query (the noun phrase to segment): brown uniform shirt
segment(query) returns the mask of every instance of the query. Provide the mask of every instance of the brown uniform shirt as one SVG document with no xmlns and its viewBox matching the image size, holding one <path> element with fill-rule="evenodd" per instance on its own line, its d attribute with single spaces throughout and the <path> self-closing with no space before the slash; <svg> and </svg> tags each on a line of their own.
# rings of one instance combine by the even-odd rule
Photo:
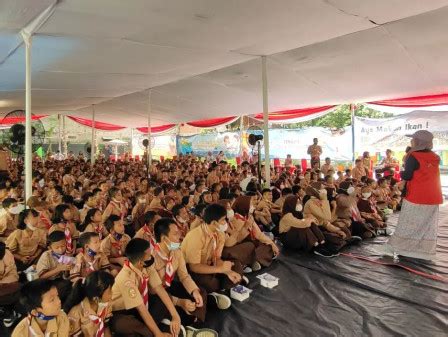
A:
<svg viewBox="0 0 448 337">
<path fill-rule="evenodd" d="M 18 221 L 18 217 L 13 215 L 6 212 L 1 215 L 0 216 L 0 236 L 3 237 L 7 238 L 17 227 Z"/>
<path fill-rule="evenodd" d="M 26 317 L 17 325 L 12 334 L 11 337 L 44 337 L 48 336 L 53 337 L 69 337 L 69 321 L 67 316 L 63 311 L 54 319 L 48 321 L 47 327 L 45 333 L 42 332 L 36 320 L 36 318 L 32 318 L 30 324 L 30 318 Z"/>
<path fill-rule="evenodd" d="M 102 270 L 108 269 L 110 266 L 109 260 L 105 254 L 101 252 L 99 252 L 92 261 L 87 260 L 87 257 L 83 253 L 79 253 L 76 257 L 76 263 L 70 271 L 70 280 L 75 281 L 78 277 L 84 278 L 92 272 Z"/>
<path fill-rule="evenodd" d="M 183 253 L 187 264 L 199 264 L 212 265 L 213 263 L 214 253 L 215 249 L 212 238 L 204 228 L 209 225 L 204 224 L 204 225 L 197 227 L 189 232 L 184 239 L 181 246 L 181 249 Z M 217 257 L 221 258 L 223 247 L 224 247 L 225 237 L 224 233 L 217 232 L 216 253 Z"/>
<path fill-rule="evenodd" d="M 198 287 L 189 274 L 187 269 L 185 260 L 181 250 L 177 249 L 179 250 L 171 251 L 169 256 L 172 257 L 172 263 L 173 269 L 175 274 L 177 274 L 179 280 L 182 284 L 187 292 L 190 294 L 196 289 L 198 289 Z M 156 253 L 154 259 L 154 267 L 158 273 L 160 279 L 164 282 L 166 271 L 167 257 L 162 251 Z"/>
<path fill-rule="evenodd" d="M 316 198 L 312 197 L 304 206 L 304 212 L 303 212 L 305 216 L 311 216 L 315 217 L 318 221 L 318 225 L 322 225 L 332 220 L 332 215 L 330 205 L 328 200 L 320 200 Z"/>
<path fill-rule="evenodd" d="M 241 242 L 249 236 L 252 240 L 257 240 L 265 244 L 273 244 L 272 240 L 265 235 L 256 224 L 252 219 L 245 220 L 241 215 L 236 214 L 234 218 L 231 221 L 231 227 L 228 231 L 230 235 L 226 235 L 225 242 L 225 247 L 232 247 Z"/>
<path fill-rule="evenodd" d="M 5 254 L 4 258 L 0 261 L 0 284 L 2 284 L 18 282 L 19 277 L 17 271 L 15 262 L 13 254 L 8 250 L 5 250 Z"/>
<path fill-rule="evenodd" d="M 131 239 L 127 234 L 123 235 L 120 241 L 118 241 L 114 238 L 112 234 L 109 234 L 101 243 L 101 251 L 105 254 L 107 258 L 115 258 L 124 256 L 124 252 L 127 245 Z"/>
<path fill-rule="evenodd" d="M 284 233 L 288 232 L 291 228 L 305 228 L 309 227 L 309 226 L 305 224 L 304 220 L 294 217 L 292 213 L 287 213 L 281 218 L 279 226 L 279 231 L 280 233 Z"/>
<path fill-rule="evenodd" d="M 54 269 L 60 265 L 56 257 L 53 256 L 51 250 L 48 250 L 43 253 L 42 254 L 37 263 L 36 268 L 39 278 L 43 274 L 49 271 Z M 61 273 L 52 277 L 51 280 L 53 280 L 62 276 L 62 271 Z"/>
<path fill-rule="evenodd" d="M 135 308 L 143 303 L 143 298 L 139 290 L 141 279 L 145 276 L 149 277 L 149 288 L 155 288 L 161 285 L 162 283 L 159 276 L 153 266 L 140 271 L 131 264 L 129 267 L 125 265 L 118 274 L 115 279 L 115 282 L 112 288 L 112 301 L 113 311 L 128 310 Z"/>
<path fill-rule="evenodd" d="M 33 255 L 37 251 L 39 247 L 46 248 L 46 234 L 44 230 L 38 229 L 31 231 L 27 229 L 23 230 L 17 229 L 8 237 L 6 241 L 6 245 L 12 253 L 20 255 L 22 257 L 29 256 Z"/>
<path fill-rule="evenodd" d="M 102 317 L 106 326 L 107 326 L 107 323 L 112 315 L 112 305 L 109 305 L 105 308 L 98 308 L 97 312 L 94 311 L 90 304 L 89 300 L 86 298 L 71 309 L 68 314 L 68 318 L 70 323 L 70 335 L 73 336 L 82 333 L 83 337 L 95 337 L 100 324 L 94 322 L 90 317 L 90 315 Z"/>
</svg>

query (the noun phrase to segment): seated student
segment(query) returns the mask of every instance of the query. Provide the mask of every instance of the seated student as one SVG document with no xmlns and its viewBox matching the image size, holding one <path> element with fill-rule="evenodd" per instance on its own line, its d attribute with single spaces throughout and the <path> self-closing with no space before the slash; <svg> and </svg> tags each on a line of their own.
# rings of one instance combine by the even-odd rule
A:
<svg viewBox="0 0 448 337">
<path fill-rule="evenodd" d="M 362 177 L 367 177 L 368 175 L 368 171 L 363 164 L 363 163 L 361 159 L 356 159 L 355 162 L 355 166 L 352 171 L 352 178 L 357 180 L 360 181 Z"/>
<path fill-rule="evenodd" d="M 372 224 L 378 234 L 387 235 L 389 231 L 386 231 L 387 224 L 383 220 L 376 207 L 372 199 L 372 189 L 368 186 L 363 186 L 361 190 L 362 197 L 358 199 L 357 205 L 362 217 L 368 222 Z"/>
<path fill-rule="evenodd" d="M 10 337 L 27 337 L 44 336 L 69 337 L 69 321 L 66 314 L 61 309 L 61 301 L 58 295 L 58 290 L 54 285 L 53 281 L 44 279 L 38 279 L 25 284 L 21 290 L 21 297 L 20 301 L 28 315 L 17 325 Z"/>
<path fill-rule="evenodd" d="M 271 230 L 275 226 L 272 221 L 271 213 L 280 213 L 280 209 L 272 201 L 272 193 L 270 189 L 263 189 L 262 194 L 262 198 L 256 205 L 254 213 L 254 217 L 256 220 L 261 222 L 266 229 Z"/>
<path fill-rule="evenodd" d="M 21 211 L 21 207 L 17 205 L 17 200 L 12 198 L 5 198 L 2 203 L 3 211 L 0 215 L 0 241 L 5 241 L 8 236 L 17 228 L 18 220 L 18 215 Z"/>
<path fill-rule="evenodd" d="M 216 204 L 211 204 L 204 211 L 204 224 L 190 231 L 183 240 L 181 247 L 183 253 L 191 275 L 196 284 L 204 289 L 215 298 L 219 307 L 227 306 L 230 300 L 227 296 L 217 293 L 223 289 L 227 290 L 242 282 L 243 267 L 239 261 L 224 261 L 221 255 L 224 247 L 225 239 L 225 232 L 228 226 L 226 218 L 227 216 L 227 210 L 223 206 Z"/>
<path fill-rule="evenodd" d="M 106 256 L 114 267 L 123 266 L 126 259 L 124 256 L 124 252 L 127 245 L 131 239 L 125 232 L 125 228 L 122 220 L 119 216 L 115 215 L 110 215 L 107 219 L 105 223 L 106 228 L 109 232 L 108 236 L 102 240 L 101 245 L 101 250 Z"/>
<path fill-rule="evenodd" d="M 306 188 L 306 193 L 309 197 L 305 204 L 303 214 L 304 212 L 305 217 L 311 217 L 316 219 L 316 224 L 320 226 L 324 230 L 327 232 L 332 233 L 344 239 L 349 238 L 351 235 L 350 229 L 344 226 L 339 227 L 332 224 L 333 218 L 329 202 L 327 198 L 327 191 L 324 187 L 320 182 L 314 182 Z"/>
<path fill-rule="evenodd" d="M 162 200 L 162 206 L 163 208 L 158 210 L 158 214 L 162 217 L 173 217 L 173 215 L 172 210 L 176 203 L 173 197 L 169 196 L 165 196 Z"/>
<path fill-rule="evenodd" d="M 167 291 L 171 296 L 174 305 L 182 309 L 188 315 L 182 315 L 183 321 L 187 320 L 191 321 L 188 316 L 198 319 L 204 323 L 206 311 L 205 307 L 206 301 L 206 292 L 200 289 L 192 279 L 187 270 L 186 263 L 180 248 L 180 241 L 181 233 L 174 220 L 170 218 L 162 218 L 157 221 L 154 226 L 155 237 L 158 243 L 154 256 L 154 267 L 158 273 Z M 176 275 L 179 280 L 174 280 Z"/>
<path fill-rule="evenodd" d="M 109 216 L 114 215 L 118 216 L 119 218 L 123 220 L 127 215 L 127 210 L 124 204 L 122 192 L 118 188 L 114 187 L 112 187 L 109 191 L 110 202 L 109 203 L 105 209 L 103 213 L 102 218 L 104 224 L 109 217 Z"/>
<path fill-rule="evenodd" d="M 3 323 L 6 327 L 10 327 L 18 315 L 13 311 L 15 311 L 17 300 L 20 288 L 19 278 L 13 254 L 7 249 L 5 243 L 0 242 L 0 307 L 3 312 Z"/>
<path fill-rule="evenodd" d="M 199 204 L 194 208 L 194 212 L 193 212 L 195 217 L 193 221 L 191 222 L 190 227 L 190 231 L 197 227 L 200 227 L 204 222 L 203 217 L 205 208 L 208 206 L 204 204 Z"/>
<path fill-rule="evenodd" d="M 70 295 L 64 305 L 64 310 L 68 315 L 70 323 L 70 336 L 97 337 L 111 337 L 112 335 L 108 325 L 109 321 L 112 316 L 112 304 L 110 303 L 112 296 L 112 287 L 114 283 L 114 277 L 106 271 L 96 271 L 91 273 L 83 280 L 78 280 L 74 285 Z"/>
<path fill-rule="evenodd" d="M 102 217 L 101 212 L 98 208 L 93 208 L 88 211 L 86 215 L 83 223 L 82 226 L 84 228 L 83 233 L 90 232 L 98 233 L 100 241 L 106 237 L 109 233 L 105 226 L 102 223 Z"/>
<path fill-rule="evenodd" d="M 392 193 L 388 183 L 389 183 L 389 180 L 385 178 L 379 178 L 377 182 L 378 187 L 376 188 L 375 192 L 376 200 L 377 204 L 380 209 L 388 208 L 395 209 L 398 203 L 392 198 Z"/>
<path fill-rule="evenodd" d="M 164 192 L 163 188 L 159 187 L 156 187 L 154 190 L 154 196 L 152 200 L 149 205 L 149 209 L 148 210 L 156 211 L 157 212 L 164 209 L 164 208 L 162 205 L 162 200 L 164 197 Z"/>
<path fill-rule="evenodd" d="M 176 204 L 172 209 L 173 216 L 176 223 L 179 229 L 181 236 L 181 242 L 189 230 L 189 217 L 186 209 L 183 205 L 179 204 Z"/>
<path fill-rule="evenodd" d="M 135 235 L 134 238 L 140 238 L 145 240 L 149 242 L 153 248 L 155 245 L 154 230 L 154 226 L 155 222 L 161 218 L 155 211 L 147 211 L 144 215 L 144 224 Z"/>
<path fill-rule="evenodd" d="M 131 217 L 132 215 L 132 221 L 135 221 L 144 215 L 147 204 L 147 199 L 145 193 L 139 191 L 135 193 L 135 205 L 132 210 Z"/>
<path fill-rule="evenodd" d="M 116 334 L 121 334 L 137 336 L 163 336 L 167 337 L 178 336 L 180 329 L 180 318 L 169 296 L 163 287 L 160 278 L 152 265 L 154 261 L 152 257 L 152 252 L 148 241 L 136 238 L 130 241 L 125 250 L 127 260 L 123 267 L 116 277 L 112 290 L 113 315 L 110 326 L 112 331 Z M 159 326 L 162 320 L 168 318 L 169 314 L 171 316 L 170 329 L 170 333 L 162 333 Z M 149 296 L 150 288 L 157 296 Z"/>
<path fill-rule="evenodd" d="M 255 222 L 253 216 L 255 197 L 247 196 L 241 196 L 236 199 L 232 209 L 229 203 L 224 200 L 220 200 L 220 204 L 226 207 L 229 226 L 225 240 L 225 247 L 222 253 L 222 257 L 226 259 L 237 259 L 244 265 L 249 267 L 246 272 L 256 271 L 260 270 L 262 266 L 266 267 L 270 265 L 274 257 L 279 254 L 279 250 L 275 243 L 267 236 L 263 233 Z"/>
<path fill-rule="evenodd" d="M 33 196 L 28 199 L 27 204 L 28 207 L 35 210 L 39 213 L 39 219 L 37 227 L 43 229 L 47 231 L 51 228 L 52 224 L 51 219 L 51 215 L 49 211 L 48 205 L 46 201 L 42 200 L 35 196 Z"/>
<path fill-rule="evenodd" d="M 62 198 L 62 202 L 67 205 L 68 205 L 72 213 L 72 220 L 75 224 L 79 224 L 80 222 L 80 213 L 77 207 L 75 206 L 73 197 L 69 195 L 64 195 Z"/>
<path fill-rule="evenodd" d="M 64 232 L 60 231 L 55 231 L 48 235 L 48 239 L 49 249 L 42 253 L 37 263 L 36 268 L 39 278 L 43 279 L 56 280 L 55 285 L 58 289 L 61 300 L 66 298 L 71 287 L 71 282 L 65 279 L 69 276 L 69 272 L 75 263 L 75 258 L 65 255 L 66 249 L 66 245 Z"/>
<path fill-rule="evenodd" d="M 69 206 L 65 204 L 60 204 L 55 207 L 54 215 L 52 220 L 53 224 L 48 233 L 50 233 L 57 230 L 65 232 L 66 242 L 66 255 L 72 255 L 75 253 L 76 245 L 76 241 L 79 237 L 79 233 L 75 226 L 74 222 L 72 220 L 72 214 L 71 210 Z"/>
<path fill-rule="evenodd" d="M 87 232 L 80 235 L 79 244 L 82 248 L 81 252 L 76 257 L 75 265 L 70 271 L 70 280 L 75 283 L 80 278 L 84 278 L 92 272 L 102 270 L 109 272 L 111 272 L 111 266 L 109 261 L 105 253 L 101 251 L 100 246 L 101 246 L 101 242 L 97 233 Z M 118 273 L 114 269 L 112 272 L 114 276 Z"/>
<path fill-rule="evenodd" d="M 345 180 L 344 173 L 341 171 L 337 171 L 337 178 L 334 185 L 339 186 L 339 184 Z"/>
<path fill-rule="evenodd" d="M 97 208 L 97 200 L 95 196 L 92 192 L 87 192 L 83 194 L 82 199 L 84 203 L 83 207 L 80 212 L 80 221 L 83 222 L 84 222 L 86 216 L 88 211 L 93 208 Z"/>
<path fill-rule="evenodd" d="M 283 208 L 283 215 L 280 221 L 280 225 L 279 229 L 280 235 L 280 239 L 286 249 L 300 251 L 310 252 L 320 245 L 325 244 L 325 238 L 319 227 L 315 224 L 316 220 L 312 218 L 307 218 L 303 219 L 303 213 L 302 215 L 303 206 L 297 196 L 290 195 L 285 200 Z M 324 255 L 327 256 L 334 256 L 330 252 Z"/>
<path fill-rule="evenodd" d="M 16 230 L 11 234 L 10 234 L 5 243 L 9 250 L 13 253 L 18 270 L 22 271 L 26 269 L 37 262 L 38 258 L 46 247 L 46 232 L 37 228 L 38 218 L 38 213 L 35 211 L 30 209 L 26 209 L 19 214 L 18 225 Z"/>
<path fill-rule="evenodd" d="M 352 236 L 355 236 L 355 239 L 360 238 L 364 239 L 371 238 L 375 235 L 374 228 L 363 219 L 357 206 L 356 190 L 351 181 L 345 181 L 340 184 L 336 198 L 337 205 L 336 212 L 337 220 L 333 223 L 341 227 L 344 226 L 350 230 Z"/>
</svg>

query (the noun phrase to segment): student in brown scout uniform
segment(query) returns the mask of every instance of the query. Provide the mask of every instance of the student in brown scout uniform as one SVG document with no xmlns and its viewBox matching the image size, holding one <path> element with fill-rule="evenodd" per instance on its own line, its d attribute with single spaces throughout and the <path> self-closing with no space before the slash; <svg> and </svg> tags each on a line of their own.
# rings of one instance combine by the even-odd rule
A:
<svg viewBox="0 0 448 337">
<path fill-rule="evenodd" d="M 10 337 L 31 337 L 40 336 L 65 337 L 69 337 L 69 321 L 66 314 L 61 309 L 61 303 L 57 290 L 52 281 L 48 280 L 38 279 L 24 285 L 21 291 L 21 301 L 24 305 L 28 315 L 17 325 Z"/>
<path fill-rule="evenodd" d="M 254 218 L 251 212 L 254 208 L 255 197 L 247 196 L 241 196 L 236 199 L 232 209 L 228 201 L 226 206 L 227 210 L 227 218 L 229 221 L 229 227 L 225 241 L 225 245 L 222 256 L 225 258 L 235 258 L 241 261 L 242 264 L 250 267 L 251 271 L 256 271 L 260 270 L 262 266 L 266 267 L 270 265 L 274 257 L 279 254 L 279 249 L 272 240 L 263 233 L 255 222 Z M 246 251 L 243 246 L 248 246 L 252 247 L 252 254 L 246 254 L 242 252 Z"/>
<path fill-rule="evenodd" d="M 3 321 L 4 325 L 8 327 L 12 325 L 15 318 L 15 315 L 13 311 L 14 304 L 17 303 L 17 299 L 20 288 L 19 278 L 13 254 L 7 249 L 5 243 L 0 242 L 0 307 L 3 307 L 5 314 Z"/>
<path fill-rule="evenodd" d="M 127 215 L 127 210 L 123 202 L 123 197 L 121 192 L 118 188 L 114 187 L 109 190 L 109 193 L 110 201 L 103 213 L 102 217 L 104 224 L 109 217 L 109 216 L 114 215 L 118 216 L 119 218 L 123 220 Z"/>
<path fill-rule="evenodd" d="M 65 236 L 62 231 L 53 231 L 48 237 L 49 249 L 41 255 L 37 263 L 36 268 L 39 278 L 44 279 L 49 279 L 53 281 L 58 290 L 59 295 L 62 301 L 64 301 L 70 292 L 71 287 L 71 283 L 68 279 L 69 272 L 75 263 L 75 258 L 65 255 L 66 247 Z"/>
<path fill-rule="evenodd" d="M 204 323 L 206 311 L 205 307 L 207 294 L 204 290 L 200 290 L 189 274 L 186 265 L 183 255 L 180 249 L 180 239 L 181 235 L 175 221 L 169 218 L 162 218 L 156 222 L 154 227 L 155 237 L 158 243 L 154 252 L 154 267 L 158 273 L 167 291 L 171 296 L 173 303 L 182 310 L 181 314 L 183 322 L 188 321 L 192 322 L 191 318 L 195 318 Z M 178 280 L 174 279 L 177 274 Z"/>
<path fill-rule="evenodd" d="M 155 211 L 149 211 L 144 214 L 144 224 L 135 235 L 134 238 L 140 238 L 145 240 L 149 242 L 153 248 L 155 246 L 154 229 L 154 223 L 161 218 L 160 217 Z"/>
<path fill-rule="evenodd" d="M 119 334 L 142 336 L 168 337 L 177 336 L 180 330 L 180 318 L 169 296 L 163 287 L 160 279 L 155 269 L 151 266 L 154 262 L 149 242 L 137 238 L 130 241 L 125 250 L 127 261 L 115 279 L 112 289 L 113 317 L 111 321 L 111 328 L 114 333 Z M 163 333 L 158 326 L 162 320 L 167 318 L 171 314 L 170 333 Z M 149 296 L 150 287 L 158 296 Z"/>
<path fill-rule="evenodd" d="M 70 336 L 97 337 L 110 337 L 112 336 L 108 323 L 112 315 L 112 304 L 110 304 L 112 296 L 112 287 L 114 283 L 114 277 L 106 271 L 96 271 L 91 273 L 84 280 L 78 280 L 75 284 L 71 293 L 64 305 L 64 311 L 68 313 L 68 317 L 70 322 Z"/>
<path fill-rule="evenodd" d="M 101 243 L 101 250 L 106 256 L 111 264 L 119 270 L 121 266 L 123 266 L 126 259 L 124 256 L 124 252 L 127 245 L 131 239 L 125 232 L 125 228 L 122 220 L 119 216 L 115 215 L 111 215 L 107 219 L 105 223 L 106 228 L 110 233 Z"/>
<path fill-rule="evenodd" d="M 8 236 L 17 228 L 18 218 L 17 214 L 22 210 L 17 204 L 17 200 L 13 198 L 7 198 L 2 201 L 3 212 L 0 216 L 0 241 L 5 241 Z"/>
<path fill-rule="evenodd" d="M 98 234 L 100 239 L 100 241 L 106 237 L 109 233 L 108 231 L 102 223 L 102 217 L 101 212 L 98 208 L 93 208 L 88 211 L 86 215 L 83 223 L 82 226 L 84 229 L 83 233 L 89 232 L 93 232 Z"/>
<path fill-rule="evenodd" d="M 33 264 L 36 263 L 41 253 L 46 247 L 46 233 L 42 230 L 37 228 L 38 218 L 38 213 L 35 211 L 30 209 L 26 209 L 19 214 L 18 227 L 7 239 L 5 243 L 8 248 L 13 254 L 16 262 L 17 268 L 19 271 L 23 271 Z"/>
<path fill-rule="evenodd" d="M 99 239 L 99 235 L 96 233 L 89 232 L 81 234 L 79 243 L 83 250 L 76 256 L 75 266 L 70 271 L 70 280 L 75 283 L 80 278 L 85 278 L 92 272 L 101 270 L 109 272 L 111 271 L 111 266 L 105 253 L 101 252 L 100 247 L 101 243 Z M 114 276 L 118 273 L 114 269 L 112 273 Z"/>
<path fill-rule="evenodd" d="M 36 227 L 43 229 L 47 231 L 51 228 L 52 224 L 51 219 L 51 215 L 48 209 L 48 205 L 46 201 L 42 200 L 35 196 L 33 196 L 28 199 L 27 204 L 28 207 L 35 210 L 39 213 L 39 219 L 38 226 Z"/>
<path fill-rule="evenodd" d="M 66 254 L 72 256 L 75 254 L 76 245 L 76 241 L 79 237 L 79 233 L 75 226 L 74 222 L 72 220 L 72 214 L 71 210 L 69 206 L 65 204 L 61 204 L 56 206 L 52 221 L 53 223 L 52 227 L 49 230 L 48 234 L 56 230 L 63 231 L 65 235 L 66 239 Z"/>
<path fill-rule="evenodd" d="M 221 256 L 224 247 L 225 239 L 225 232 L 228 226 L 226 218 L 228 213 L 223 206 L 216 204 L 212 204 L 205 209 L 204 214 L 204 224 L 190 231 L 183 240 L 181 247 L 183 253 L 191 275 L 196 284 L 205 289 L 208 293 L 214 297 L 217 302 L 219 308 L 224 308 L 229 306 L 231 302 L 227 296 L 217 293 L 223 289 L 227 290 L 240 283 L 242 279 L 243 267 L 239 261 L 224 261 Z"/>
</svg>

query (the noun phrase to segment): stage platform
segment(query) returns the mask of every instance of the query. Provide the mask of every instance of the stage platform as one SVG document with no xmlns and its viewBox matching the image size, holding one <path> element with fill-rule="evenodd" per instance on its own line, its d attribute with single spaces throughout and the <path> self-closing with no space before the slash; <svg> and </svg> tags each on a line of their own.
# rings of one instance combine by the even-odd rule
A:
<svg viewBox="0 0 448 337">
<path fill-rule="evenodd" d="M 402 258 L 398 264 L 428 274 L 441 276 L 445 281 L 434 280 L 416 274 L 394 265 L 384 265 L 343 255 L 330 259 L 312 255 L 284 254 L 266 271 L 280 278 L 278 288 L 270 289 L 261 287 L 254 275 L 250 275 L 251 283 L 248 287 L 254 290 L 249 299 L 243 302 L 233 301 L 233 306 L 227 311 L 209 315 L 207 324 L 219 332 L 221 337 L 243 336 L 248 337 L 271 337 L 304 336 L 308 337 L 351 336 L 396 336 L 435 337 L 448 336 L 448 204 L 442 205 L 440 215 L 437 260 L 432 262 L 412 260 Z M 344 253 L 367 257 L 371 260 L 394 264 L 392 258 L 382 256 L 380 251 L 389 238 L 379 237 L 344 250 Z M 395 226 L 399 214 L 394 214 L 389 219 L 391 229 Z"/>
</svg>

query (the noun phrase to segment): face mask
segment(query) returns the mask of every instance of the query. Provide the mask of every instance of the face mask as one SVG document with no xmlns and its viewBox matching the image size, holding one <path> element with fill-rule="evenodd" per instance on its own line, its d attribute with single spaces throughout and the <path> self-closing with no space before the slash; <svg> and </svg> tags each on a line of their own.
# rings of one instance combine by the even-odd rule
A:
<svg viewBox="0 0 448 337">
<path fill-rule="evenodd" d="M 55 318 L 57 316 L 47 316 L 40 312 L 39 312 L 34 316 L 37 318 L 44 321 L 49 321 Z"/>
<path fill-rule="evenodd" d="M 354 193 L 355 192 L 355 188 L 352 186 L 351 186 L 347 189 L 347 193 L 350 195 Z"/>
<path fill-rule="evenodd" d="M 366 193 L 362 193 L 363 198 L 368 199 L 371 195 L 373 193 L 369 192 L 364 192 Z"/>
<path fill-rule="evenodd" d="M 183 217 L 178 216 L 180 217 L 177 217 L 177 221 L 180 223 L 184 224 L 184 223 L 187 221 L 182 218 Z"/>
<path fill-rule="evenodd" d="M 285 187 L 285 185 L 281 184 L 280 187 L 280 189 L 284 189 Z"/>
<path fill-rule="evenodd" d="M 115 239 L 115 240 L 120 241 L 122 239 L 123 235 L 124 234 L 114 233 L 113 235 Z"/>
<path fill-rule="evenodd" d="M 254 206 L 250 206 L 249 213 L 249 214 L 253 214 L 255 210 L 255 207 Z"/>
<path fill-rule="evenodd" d="M 304 209 L 303 208 L 302 204 L 296 204 L 296 208 L 294 209 L 298 212 L 300 212 Z"/>
<path fill-rule="evenodd" d="M 228 229 L 228 224 L 226 223 L 224 224 L 220 224 L 218 227 L 218 231 L 223 233 L 224 232 Z"/>
<path fill-rule="evenodd" d="M 149 259 L 144 261 L 143 264 L 144 268 L 148 268 L 149 267 L 154 263 L 154 259 L 152 258 Z"/>
<path fill-rule="evenodd" d="M 234 211 L 232 210 L 227 210 L 227 218 L 230 219 L 228 220 L 233 219 L 234 215 Z"/>
<path fill-rule="evenodd" d="M 304 177 L 303 175 L 299 175 L 299 179 L 301 180 L 305 178 Z"/>
<path fill-rule="evenodd" d="M 170 242 L 167 246 L 170 251 L 174 251 L 179 249 L 181 244 L 178 242 Z"/>
<path fill-rule="evenodd" d="M 36 229 L 38 228 L 30 224 L 25 225 L 28 226 L 26 227 L 32 231 L 38 230 Z"/>
<path fill-rule="evenodd" d="M 146 203 L 146 199 L 140 199 L 137 201 L 141 204 L 142 204 Z"/>
<path fill-rule="evenodd" d="M 88 248 L 87 251 L 87 255 L 91 257 L 95 257 L 97 254 L 98 253 L 92 250 L 93 249 Z"/>
<path fill-rule="evenodd" d="M 9 211 L 10 213 L 16 215 L 20 213 L 24 208 L 25 207 L 21 204 L 18 205 L 10 208 Z"/>
<path fill-rule="evenodd" d="M 325 189 L 321 189 L 319 192 L 319 194 L 327 195 L 327 190 Z"/>
</svg>

